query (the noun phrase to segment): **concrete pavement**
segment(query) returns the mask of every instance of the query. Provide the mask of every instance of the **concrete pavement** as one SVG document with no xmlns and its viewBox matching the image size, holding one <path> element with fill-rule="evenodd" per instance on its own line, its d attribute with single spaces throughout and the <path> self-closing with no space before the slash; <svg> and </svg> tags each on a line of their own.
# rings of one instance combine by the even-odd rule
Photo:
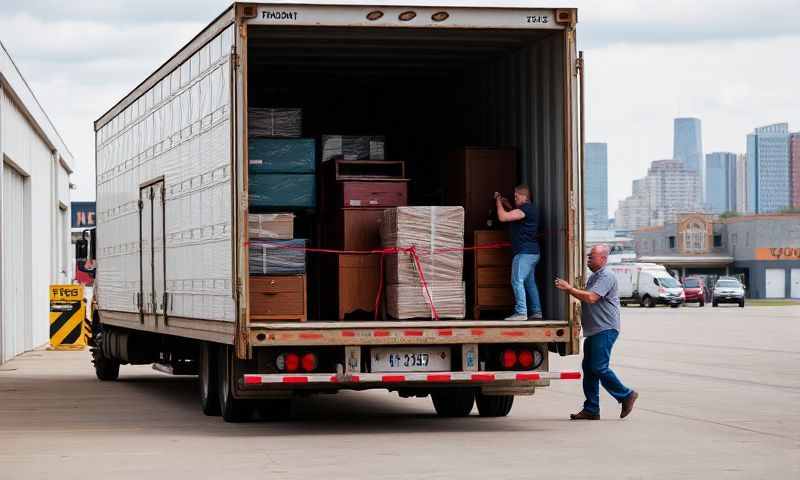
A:
<svg viewBox="0 0 800 480">
<path fill-rule="evenodd" d="M 273 423 L 228 424 L 200 413 L 195 378 L 165 376 L 145 367 L 122 367 L 120 382 L 96 382 L 87 352 L 32 351 L 0 367 L 0 479 L 47 478 L 172 478 L 176 479 L 223 478 L 440 478 L 444 479 L 575 478 L 800 478 L 800 307 L 698 307 L 623 310 L 623 332 L 613 356 L 614 367 L 624 382 L 642 392 L 637 408 L 627 420 L 618 420 L 619 406 L 603 391 L 602 422 L 569 422 L 567 414 L 579 410 L 582 397 L 579 382 L 562 382 L 517 400 L 510 417 L 498 419 L 471 418 L 438 419 L 428 399 L 401 399 L 395 394 L 376 391 L 313 397 L 298 402 L 294 421 Z M 552 358 L 552 369 L 579 369 L 580 357 Z"/>
</svg>

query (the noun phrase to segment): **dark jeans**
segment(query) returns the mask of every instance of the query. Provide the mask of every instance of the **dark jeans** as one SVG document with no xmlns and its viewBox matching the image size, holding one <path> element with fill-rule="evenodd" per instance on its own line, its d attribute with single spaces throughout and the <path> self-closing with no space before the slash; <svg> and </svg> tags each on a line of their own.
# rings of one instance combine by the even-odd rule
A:
<svg viewBox="0 0 800 480">
<path fill-rule="evenodd" d="M 600 414 L 599 395 L 599 388 L 600 384 L 619 402 L 623 402 L 633 391 L 624 385 L 609 367 L 609 362 L 612 348 L 619 334 L 618 330 L 610 329 L 585 338 L 584 345 L 584 355 L 582 364 L 583 374 L 583 387 L 585 399 L 583 410 L 593 414 Z"/>
</svg>

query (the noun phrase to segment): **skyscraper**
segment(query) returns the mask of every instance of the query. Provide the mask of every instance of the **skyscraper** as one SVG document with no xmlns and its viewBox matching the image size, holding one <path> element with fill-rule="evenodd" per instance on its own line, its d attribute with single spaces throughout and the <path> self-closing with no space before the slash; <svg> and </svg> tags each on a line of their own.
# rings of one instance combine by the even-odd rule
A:
<svg viewBox="0 0 800 480">
<path fill-rule="evenodd" d="M 736 205 L 735 212 L 743 213 L 747 211 L 747 171 L 746 164 L 747 154 L 737 154 L 736 165 Z"/>
<path fill-rule="evenodd" d="M 791 134 L 790 139 L 790 150 L 791 172 L 791 206 L 796 209 L 800 208 L 800 132 Z"/>
<path fill-rule="evenodd" d="M 699 118 L 675 118 L 674 123 L 673 154 L 673 159 L 682 161 L 688 170 L 695 171 L 699 176 L 702 188 L 705 177 L 702 141 L 701 122 Z M 705 199 L 704 195 L 701 200 Z"/>
<path fill-rule="evenodd" d="M 710 213 L 720 214 L 724 212 L 736 210 L 736 200 L 737 178 L 736 162 L 737 158 L 736 154 L 727 152 L 715 152 L 706 155 L 706 178 L 705 185 L 706 203 L 710 209 Z"/>
<path fill-rule="evenodd" d="M 607 143 L 585 143 L 585 163 L 584 168 L 586 228 L 594 230 L 606 230 L 608 226 L 608 176 Z"/>
<path fill-rule="evenodd" d="M 789 207 L 790 203 L 790 180 L 789 135 L 787 123 L 780 123 L 754 129 L 753 133 L 747 135 L 747 212 L 752 213 L 763 213 L 778 212 Z"/>
<path fill-rule="evenodd" d="M 643 227 L 660 225 L 675 221 L 678 214 L 702 211 L 702 204 L 700 200 L 700 182 L 697 173 L 692 170 L 687 170 L 682 161 L 669 159 L 652 162 L 646 177 L 633 181 L 633 194 L 620 202 L 619 207 L 615 215 L 616 227 L 621 230 L 635 230 Z"/>
</svg>

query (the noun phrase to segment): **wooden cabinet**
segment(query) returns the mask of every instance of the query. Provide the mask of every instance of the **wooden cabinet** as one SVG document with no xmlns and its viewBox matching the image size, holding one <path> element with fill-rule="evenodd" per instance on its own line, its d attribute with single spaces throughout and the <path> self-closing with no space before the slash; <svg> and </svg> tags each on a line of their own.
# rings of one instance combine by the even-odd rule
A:
<svg viewBox="0 0 800 480">
<path fill-rule="evenodd" d="M 515 299 L 510 284 L 511 267 L 512 257 L 510 248 L 476 250 L 474 257 L 474 319 L 480 319 L 482 310 L 505 311 L 513 308 Z M 507 231 L 476 230 L 473 235 L 475 245 L 481 245 L 508 241 Z"/>
<path fill-rule="evenodd" d="M 361 182 L 349 181 L 340 183 L 339 202 L 339 207 L 389 207 L 402 206 L 407 204 L 407 182 L 403 181 L 389 182 Z"/>
<path fill-rule="evenodd" d="M 250 276 L 250 319 L 255 320 L 307 321 L 306 279 L 305 275 L 294 275 L 290 276 Z"/>
</svg>

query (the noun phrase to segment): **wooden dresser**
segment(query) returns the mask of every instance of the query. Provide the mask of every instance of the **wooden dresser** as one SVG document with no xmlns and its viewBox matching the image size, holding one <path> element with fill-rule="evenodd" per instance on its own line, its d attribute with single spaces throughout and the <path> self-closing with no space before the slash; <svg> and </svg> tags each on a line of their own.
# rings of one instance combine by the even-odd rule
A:
<svg viewBox="0 0 800 480">
<path fill-rule="evenodd" d="M 510 248 L 476 250 L 474 257 L 474 319 L 480 319 L 481 311 L 493 311 L 506 313 L 513 308 L 515 302 L 510 282 L 512 255 Z M 475 230 L 474 235 L 474 244 L 478 245 L 509 241 L 507 232 L 503 230 Z"/>
<path fill-rule="evenodd" d="M 263 320 L 276 321 L 307 321 L 306 275 L 289 275 L 287 276 L 250 276 L 250 318 L 256 321 Z"/>
</svg>

